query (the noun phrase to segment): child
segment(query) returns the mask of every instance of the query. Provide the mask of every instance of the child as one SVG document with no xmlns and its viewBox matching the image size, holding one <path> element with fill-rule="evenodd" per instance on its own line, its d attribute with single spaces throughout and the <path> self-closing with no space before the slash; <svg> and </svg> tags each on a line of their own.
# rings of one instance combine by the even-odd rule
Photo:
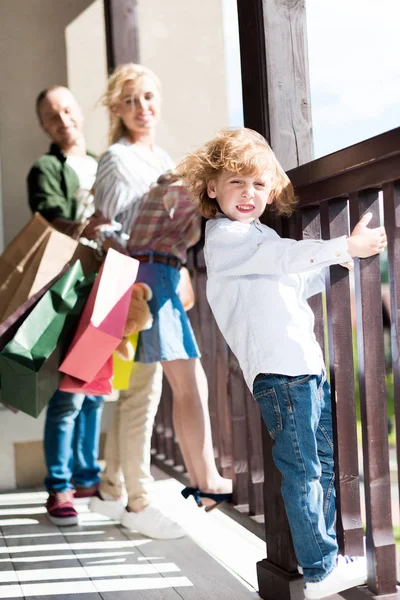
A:
<svg viewBox="0 0 400 600">
<path fill-rule="evenodd" d="M 383 251 L 386 245 L 385 228 L 368 229 L 371 213 L 361 219 L 349 238 L 345 236 L 327 241 L 282 239 L 276 232 L 258 221 L 268 204 L 279 214 L 290 215 L 295 201 L 292 186 L 265 139 L 253 130 L 225 130 L 181 162 L 178 171 L 186 181 L 204 216 L 209 219 L 206 228 L 204 251 L 208 275 L 207 298 L 222 334 L 239 361 L 245 380 L 260 408 L 269 433 L 274 440 L 273 458 L 282 475 L 282 493 L 298 562 L 304 573 L 306 599 L 322 598 L 367 582 L 365 558 L 337 556 L 338 549 L 334 527 L 335 511 L 334 466 L 330 391 L 326 376 L 322 353 L 313 332 L 314 318 L 306 298 L 322 291 L 324 286 L 323 267 L 336 264 L 350 265 L 353 257 L 368 257 Z"/>
</svg>

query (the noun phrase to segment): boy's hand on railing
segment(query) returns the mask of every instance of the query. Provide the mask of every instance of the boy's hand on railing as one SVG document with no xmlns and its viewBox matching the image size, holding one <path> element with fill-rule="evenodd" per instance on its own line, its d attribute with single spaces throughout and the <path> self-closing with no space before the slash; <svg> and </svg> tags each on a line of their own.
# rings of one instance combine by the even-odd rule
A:
<svg viewBox="0 0 400 600">
<path fill-rule="evenodd" d="M 387 241 L 385 229 L 383 226 L 371 229 L 367 227 L 372 217 L 372 213 L 368 212 L 362 217 L 354 228 L 351 235 L 347 240 L 348 252 L 353 257 L 366 258 L 382 252 L 387 245 Z"/>
</svg>

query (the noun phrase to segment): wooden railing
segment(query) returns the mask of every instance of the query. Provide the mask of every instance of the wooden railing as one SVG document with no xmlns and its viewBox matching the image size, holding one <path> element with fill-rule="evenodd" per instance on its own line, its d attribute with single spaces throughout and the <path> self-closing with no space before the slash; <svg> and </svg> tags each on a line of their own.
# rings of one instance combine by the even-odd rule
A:
<svg viewBox="0 0 400 600">
<path fill-rule="evenodd" d="M 348 271 L 340 266 L 331 266 L 327 277 L 326 296 L 320 295 L 310 300 L 316 319 L 315 330 L 318 339 L 324 349 L 329 367 L 334 411 L 337 491 L 337 532 L 340 550 L 347 554 L 363 553 L 363 538 L 365 534 L 368 566 L 368 586 L 341 594 L 346 598 L 370 598 L 372 594 L 396 599 L 396 552 L 392 523 L 384 346 L 383 338 L 380 257 L 355 261 L 355 281 L 358 382 L 362 430 L 362 459 L 366 524 L 361 518 L 356 405 L 350 278 Z M 206 275 L 201 245 L 191 251 L 189 263 L 195 283 L 197 302 L 190 315 L 202 352 L 202 360 L 209 380 L 211 413 L 215 451 L 221 473 L 234 478 L 234 506 L 229 510 L 245 525 L 260 535 L 264 515 L 268 558 L 257 565 L 261 598 L 274 600 L 303 598 L 302 587 L 280 492 L 281 478 L 273 463 L 271 452 L 272 443 L 261 421 L 257 406 L 248 391 L 237 363 L 218 331 L 205 297 Z M 269 223 L 284 237 L 326 239 L 348 234 L 361 215 L 368 211 L 373 213 L 372 226 L 378 226 L 383 216 L 387 231 L 391 313 L 391 341 L 397 439 L 400 439 L 400 356 L 399 352 L 400 300 L 400 128 L 291 170 L 289 174 L 299 199 L 298 210 L 289 220 L 267 218 Z M 166 387 L 154 434 L 154 454 L 158 463 L 178 472 L 183 470 L 182 459 L 173 435 L 171 415 L 171 397 Z"/>
</svg>

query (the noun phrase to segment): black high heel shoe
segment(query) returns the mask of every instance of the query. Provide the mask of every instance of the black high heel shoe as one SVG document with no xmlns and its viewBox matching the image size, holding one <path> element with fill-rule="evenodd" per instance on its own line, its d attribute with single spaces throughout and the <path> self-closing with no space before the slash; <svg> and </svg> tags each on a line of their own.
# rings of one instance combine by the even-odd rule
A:
<svg viewBox="0 0 400 600">
<path fill-rule="evenodd" d="M 201 498 L 207 498 L 215 501 L 213 505 L 205 506 L 205 512 L 209 512 L 216 508 L 225 501 L 232 502 L 233 497 L 232 493 L 210 493 L 202 492 L 197 488 L 189 487 L 185 487 L 181 492 L 186 500 L 189 496 L 193 496 L 199 508 L 204 506 L 201 501 Z"/>
<path fill-rule="evenodd" d="M 188 497 L 193 496 L 196 503 L 199 507 L 202 507 L 202 505 L 200 497 L 200 490 L 197 488 L 189 487 L 185 487 L 181 492 L 181 493 L 185 499 L 190 498 Z"/>
</svg>

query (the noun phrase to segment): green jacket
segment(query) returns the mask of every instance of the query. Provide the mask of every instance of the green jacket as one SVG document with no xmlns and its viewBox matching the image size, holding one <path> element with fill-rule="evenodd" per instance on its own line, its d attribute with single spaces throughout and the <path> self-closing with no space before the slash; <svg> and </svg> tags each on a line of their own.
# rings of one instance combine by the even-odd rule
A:
<svg viewBox="0 0 400 600">
<path fill-rule="evenodd" d="M 48 153 L 42 156 L 35 162 L 30 171 L 27 178 L 29 204 L 32 212 L 39 212 L 44 218 L 50 222 L 56 218 L 61 218 L 75 221 L 77 213 L 77 200 L 75 195 L 79 188 L 79 180 L 77 175 L 73 169 L 67 164 L 67 158 L 57 145 L 52 143 Z M 96 157 L 88 152 L 90 156 Z"/>
</svg>

